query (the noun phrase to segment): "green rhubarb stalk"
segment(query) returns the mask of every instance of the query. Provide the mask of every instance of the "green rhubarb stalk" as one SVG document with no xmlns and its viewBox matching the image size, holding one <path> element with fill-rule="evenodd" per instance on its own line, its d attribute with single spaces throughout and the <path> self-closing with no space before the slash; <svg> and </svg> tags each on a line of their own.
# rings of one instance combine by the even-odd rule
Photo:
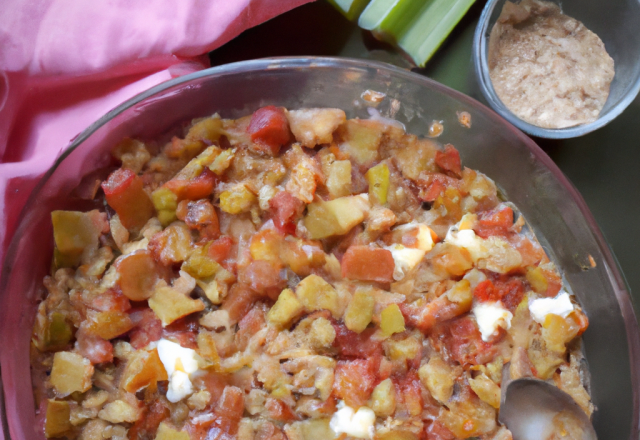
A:
<svg viewBox="0 0 640 440">
<path fill-rule="evenodd" d="M 371 0 L 360 16 L 358 23 L 361 28 L 371 31 L 377 38 L 395 45 L 410 56 L 417 65 L 423 67 L 476 0 Z"/>
<path fill-rule="evenodd" d="M 327 0 L 337 9 L 348 19 L 352 21 L 358 18 L 369 2 L 371 0 Z"/>
</svg>

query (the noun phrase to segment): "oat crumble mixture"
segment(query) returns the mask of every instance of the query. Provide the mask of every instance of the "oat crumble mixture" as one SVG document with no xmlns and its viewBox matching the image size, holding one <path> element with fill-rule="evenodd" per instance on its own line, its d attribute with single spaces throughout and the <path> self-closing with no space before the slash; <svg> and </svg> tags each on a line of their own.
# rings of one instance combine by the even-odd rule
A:
<svg viewBox="0 0 640 440">
<path fill-rule="evenodd" d="M 495 92 L 508 109 L 524 121 L 545 128 L 564 128 L 592 122 L 597 119 L 609 96 L 610 86 L 615 74 L 613 61 L 601 39 L 581 22 L 562 13 L 561 7 L 552 2 L 537 0 L 523 0 L 518 3 L 506 2 L 499 18 L 491 31 L 488 58 L 490 76 Z"/>
<path fill-rule="evenodd" d="M 500 200 L 493 180 L 462 165 L 456 148 L 406 133 L 399 125 L 379 120 L 347 119 L 342 109 L 285 109 L 269 105 L 235 121 L 214 116 L 196 120 L 167 143 L 125 139 L 112 150 L 118 165 L 90 194 L 103 206 L 102 210 L 52 212 L 55 247 L 52 274 L 44 279 L 47 295 L 38 308 L 32 339 L 32 371 L 39 426 L 45 436 L 87 440 L 118 439 L 197 440 L 234 439 L 322 440 L 360 438 L 391 440 L 511 439 L 511 433 L 497 422 L 503 366 L 507 365 L 512 378 L 535 377 L 548 380 L 571 395 L 589 416 L 594 408 L 581 381 L 579 337 L 589 324 L 584 313 L 563 288 L 559 272 L 509 203 Z"/>
</svg>

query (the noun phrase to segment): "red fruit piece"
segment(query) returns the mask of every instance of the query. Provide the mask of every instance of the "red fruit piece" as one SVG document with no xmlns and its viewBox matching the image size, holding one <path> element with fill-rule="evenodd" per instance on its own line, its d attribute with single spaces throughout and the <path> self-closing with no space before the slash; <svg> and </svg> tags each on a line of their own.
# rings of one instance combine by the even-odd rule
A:
<svg viewBox="0 0 640 440">
<path fill-rule="evenodd" d="M 291 139 L 291 134 L 288 121 L 283 108 L 272 106 L 266 106 L 255 111 L 252 116 L 247 131 L 251 136 L 251 140 L 258 145 L 254 146 L 261 152 L 265 153 L 272 156 L 276 156 L 282 146 L 288 144 Z"/>
<path fill-rule="evenodd" d="M 385 283 L 392 282 L 395 265 L 393 257 L 390 251 L 386 249 L 376 248 L 372 248 L 368 246 L 352 246 L 348 248 L 343 257 L 341 263 L 342 276 L 349 279 L 364 281 L 373 281 Z"/>
<path fill-rule="evenodd" d="M 105 194 L 107 202 L 117 213 L 122 224 L 128 229 L 140 229 L 155 213 L 155 209 L 150 198 L 143 188 L 143 181 L 132 170 L 120 168 L 109 175 L 108 179 L 101 184 L 102 188 Z"/>
<path fill-rule="evenodd" d="M 455 147 L 449 143 L 444 146 L 444 151 L 436 151 L 435 161 L 437 165 L 441 168 L 454 174 L 459 177 L 461 176 L 461 161 L 459 153 Z"/>
<path fill-rule="evenodd" d="M 286 191 L 281 191 L 268 202 L 273 213 L 273 221 L 277 229 L 286 234 L 295 235 L 296 226 L 295 222 L 301 214 L 304 208 L 304 202 L 303 202 Z"/>
</svg>

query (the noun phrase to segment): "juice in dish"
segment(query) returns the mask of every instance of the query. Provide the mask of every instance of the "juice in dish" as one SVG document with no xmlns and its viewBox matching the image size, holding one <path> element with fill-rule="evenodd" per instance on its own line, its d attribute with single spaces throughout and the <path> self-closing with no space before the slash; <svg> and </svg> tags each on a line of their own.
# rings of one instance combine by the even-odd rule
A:
<svg viewBox="0 0 640 440">
<path fill-rule="evenodd" d="M 45 436 L 92 439 L 313 439 L 352 438 L 399 439 L 511 438 L 509 431 L 497 422 L 503 366 L 507 364 L 512 378 L 533 377 L 551 381 L 572 396 L 589 416 L 594 409 L 580 379 L 579 337 L 589 324 L 584 313 L 563 288 L 560 275 L 512 205 L 501 200 L 491 178 L 462 166 L 457 149 L 406 133 L 401 126 L 382 119 L 348 120 L 340 109 L 286 109 L 269 106 L 234 121 L 212 116 L 194 121 L 182 134 L 165 143 L 125 139 L 112 151 L 119 164 L 101 184 L 102 210 L 52 212 L 55 247 L 52 275 L 43 281 L 48 293 L 38 308 L 32 342 L 32 373 L 42 428 Z"/>
</svg>

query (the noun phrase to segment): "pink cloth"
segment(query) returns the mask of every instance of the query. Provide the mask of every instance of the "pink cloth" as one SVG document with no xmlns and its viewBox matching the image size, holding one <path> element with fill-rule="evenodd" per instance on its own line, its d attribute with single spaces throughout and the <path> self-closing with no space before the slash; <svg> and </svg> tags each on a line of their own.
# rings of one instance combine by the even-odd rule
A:
<svg viewBox="0 0 640 440">
<path fill-rule="evenodd" d="M 0 207 L 0 264 L 5 253 L 20 212 L 33 187 L 73 138 L 94 121 L 120 103 L 149 88 L 168 79 L 208 67 L 206 53 L 229 41 L 246 29 L 311 0 L 3 0 L 0 4 Z"/>
</svg>

